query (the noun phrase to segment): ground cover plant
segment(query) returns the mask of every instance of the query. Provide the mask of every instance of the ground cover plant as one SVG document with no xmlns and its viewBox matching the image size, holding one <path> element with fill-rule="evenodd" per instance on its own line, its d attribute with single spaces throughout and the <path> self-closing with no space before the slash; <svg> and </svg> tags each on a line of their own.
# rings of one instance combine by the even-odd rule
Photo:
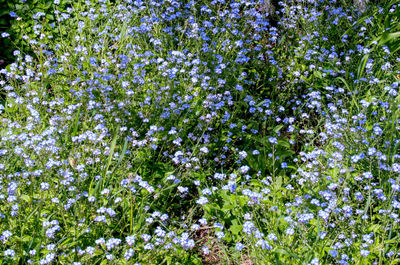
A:
<svg viewBox="0 0 400 265">
<path fill-rule="evenodd" d="M 22 0 L 10 14 L 12 28 L 0 34 L 5 43 L 15 43 L 14 62 L 0 70 L 0 256 L 1 264 L 359 264 L 400 264 L 399 196 L 400 186 L 400 96 L 398 92 L 400 76 L 400 1 L 381 1 L 359 10 L 347 1 L 282 1 L 272 8 L 263 1 L 243 0 L 184 1 L 164 0 L 116 0 L 68 1 L 56 0 L 52 2 L 33 1 L 40 10 L 27 17 L 23 11 L 31 4 Z"/>
</svg>

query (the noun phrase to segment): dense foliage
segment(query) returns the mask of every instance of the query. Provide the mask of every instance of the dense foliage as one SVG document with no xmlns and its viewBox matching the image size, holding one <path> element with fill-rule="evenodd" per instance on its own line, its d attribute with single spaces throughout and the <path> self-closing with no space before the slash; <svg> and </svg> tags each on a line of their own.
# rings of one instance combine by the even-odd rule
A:
<svg viewBox="0 0 400 265">
<path fill-rule="evenodd" d="M 273 8 L 260 1 L 250 0 L 177 1 L 173 0 L 116 0 L 68 1 L 56 0 L 48 2 L 28 16 L 25 9 L 33 3 L 22 2 L 9 14 L 12 21 L 10 31 L 1 33 L 4 42 L 16 44 L 12 63 L 0 71 L 0 242 L 0 259 L 3 264 L 345 264 L 400 264 L 400 195 L 400 97 L 399 93 L 400 1 L 382 2 L 361 12 L 353 6 L 331 0 L 283 1 Z M 40 7 L 44 1 L 33 1 Z"/>
<path fill-rule="evenodd" d="M 54 0 L 32 0 L 28 1 L 12 0 L 0 0 L 0 32 L 4 31 L 10 34 L 13 38 L 0 38 L 0 47 L 2 48 L 0 51 L 0 66 L 4 67 L 4 63 L 6 65 L 14 61 L 13 50 L 19 50 L 32 54 L 31 47 L 27 41 L 26 35 L 34 38 L 36 29 L 36 20 L 33 19 L 33 15 L 39 12 L 45 13 L 48 22 L 56 22 L 54 14 L 52 14 L 53 10 L 52 5 Z M 58 8 L 68 5 L 72 2 L 68 0 L 64 0 L 62 5 Z"/>
</svg>

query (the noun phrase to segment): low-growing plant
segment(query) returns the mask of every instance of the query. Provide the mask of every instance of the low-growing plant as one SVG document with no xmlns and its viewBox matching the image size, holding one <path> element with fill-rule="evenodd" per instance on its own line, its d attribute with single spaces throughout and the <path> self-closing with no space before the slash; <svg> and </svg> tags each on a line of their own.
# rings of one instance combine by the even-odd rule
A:
<svg viewBox="0 0 400 265">
<path fill-rule="evenodd" d="M 0 259 L 3 264 L 366 264 L 397 264 L 399 260 L 399 148 L 398 43 L 397 24 L 400 7 L 398 1 L 384 2 L 361 11 L 350 5 L 333 1 L 285 1 L 275 4 L 274 14 L 260 1 L 158 1 L 49 1 L 48 2 L 22 2 L 15 6 L 12 17 L 18 18 L 2 37 L 15 43 L 14 61 L 1 70 L 0 129 Z M 25 11 L 33 5 L 39 9 L 28 15 Z"/>
</svg>

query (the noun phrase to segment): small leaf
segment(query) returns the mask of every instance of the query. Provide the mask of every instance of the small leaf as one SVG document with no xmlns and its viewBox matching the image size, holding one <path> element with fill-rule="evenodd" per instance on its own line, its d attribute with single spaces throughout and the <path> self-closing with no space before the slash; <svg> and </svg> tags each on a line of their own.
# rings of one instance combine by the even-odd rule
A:
<svg viewBox="0 0 400 265">
<path fill-rule="evenodd" d="M 230 232 L 231 230 L 232 234 L 237 235 L 241 232 L 239 231 L 242 231 L 243 227 L 242 229 L 242 225 L 233 225 L 230 227 Z"/>
<path fill-rule="evenodd" d="M 26 202 L 30 202 L 31 200 L 29 196 L 25 194 L 20 196 L 21 198 L 22 199 Z"/>
<path fill-rule="evenodd" d="M 283 128 L 283 125 L 279 125 L 274 128 L 274 132 L 277 133 Z"/>
</svg>

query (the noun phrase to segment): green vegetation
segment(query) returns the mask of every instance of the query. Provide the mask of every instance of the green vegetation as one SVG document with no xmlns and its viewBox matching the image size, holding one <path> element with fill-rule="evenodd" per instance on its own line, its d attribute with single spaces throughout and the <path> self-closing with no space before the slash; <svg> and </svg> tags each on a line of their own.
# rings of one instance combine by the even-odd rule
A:
<svg viewBox="0 0 400 265">
<path fill-rule="evenodd" d="M 1 23 L 9 28 L 0 34 L 6 49 L 11 49 L 0 84 L 0 264 L 362 264 L 400 264 L 399 210 L 400 206 L 400 97 L 398 90 L 400 75 L 400 1 L 385 1 L 372 5 L 363 12 L 344 1 L 282 1 L 272 15 L 263 1 L 242 0 L 230 1 L 117 0 L 12 2 L 6 10 L 12 20 Z"/>
</svg>

